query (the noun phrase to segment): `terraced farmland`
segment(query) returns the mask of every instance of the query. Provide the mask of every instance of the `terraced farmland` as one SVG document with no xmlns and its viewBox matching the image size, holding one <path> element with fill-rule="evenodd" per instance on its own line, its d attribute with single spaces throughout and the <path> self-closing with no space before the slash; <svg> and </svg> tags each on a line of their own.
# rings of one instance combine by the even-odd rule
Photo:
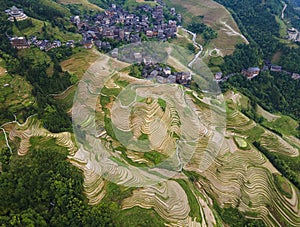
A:
<svg viewBox="0 0 300 227">
<path fill-rule="evenodd" d="M 24 124 L 14 123 L 8 124 L 4 127 L 9 130 L 9 138 L 11 141 L 15 141 L 19 140 L 18 155 L 22 156 L 26 155 L 31 145 L 30 140 L 31 138 L 35 137 L 52 138 L 56 140 L 57 145 L 62 146 L 68 148 L 70 155 L 75 154 L 77 148 L 71 134 L 67 132 L 59 133 L 52 133 L 47 130 L 42 126 L 41 122 L 34 117 L 30 117 Z"/>
<path fill-rule="evenodd" d="M 90 143 L 85 144 L 74 157 L 80 164 L 82 169 L 87 168 L 92 169 L 100 175 L 104 175 L 104 181 L 111 180 L 120 184 L 138 188 L 133 190 L 133 194 L 122 201 L 123 210 L 129 210 L 137 206 L 142 208 L 154 210 L 164 219 L 169 226 L 202 226 L 205 222 L 209 226 L 222 222 L 222 218 L 214 211 L 214 206 L 211 199 L 217 202 L 221 208 L 234 207 L 244 214 L 249 218 L 259 219 L 272 226 L 281 225 L 288 225 L 295 226 L 299 225 L 299 190 L 289 182 L 293 194 L 289 199 L 281 193 L 279 187 L 275 183 L 273 175 L 279 173 L 268 160 L 268 159 L 251 145 L 253 141 L 261 141 L 268 149 L 295 157 L 299 154 L 297 148 L 291 143 L 292 139 L 280 138 L 276 135 L 241 113 L 237 107 L 245 104 L 245 98 L 237 94 L 233 96 L 228 96 L 226 101 L 229 106 L 226 119 L 227 128 L 225 134 L 226 140 L 216 125 L 214 115 L 218 114 L 220 110 L 212 103 L 219 103 L 196 93 L 184 89 L 183 93 L 177 86 L 164 86 L 163 88 L 148 81 L 132 78 L 123 72 L 118 73 L 103 83 L 104 89 L 98 93 L 100 97 L 100 104 L 97 108 L 99 119 L 85 118 L 83 126 L 88 128 L 96 122 L 102 130 L 97 133 L 98 137 L 96 144 L 103 146 L 108 150 L 104 153 L 98 153 L 95 149 L 91 155 L 87 150 Z M 192 136 L 189 131 L 197 131 L 197 141 L 193 145 L 190 155 L 174 155 L 174 147 L 179 144 L 175 143 L 183 134 L 185 139 Z M 182 115 L 191 113 L 182 107 L 185 102 L 200 120 L 195 130 L 195 122 L 184 122 Z M 100 202 L 104 192 L 102 186 L 98 188 L 95 183 L 95 191 L 90 190 L 98 200 L 91 200 Z M 195 175 L 184 175 L 181 170 L 189 171 Z M 87 104 L 92 106 L 94 101 L 84 99 Z M 99 168 L 100 160 L 105 160 L 106 164 Z M 270 140 L 277 138 L 277 142 L 274 146 Z M 94 77 L 85 80 L 96 82 Z M 95 156 L 94 160 L 88 159 L 90 155 Z M 180 165 L 180 161 L 186 161 L 185 165 Z M 94 181 L 104 182 L 96 177 Z M 172 99 L 165 94 L 172 94 Z M 176 183 L 180 178 L 181 184 Z M 108 75 L 111 70 L 106 69 Z M 114 174 L 107 175 L 107 171 Z M 160 180 L 167 177 L 167 181 Z"/>
<path fill-rule="evenodd" d="M 75 142 L 74 135 L 66 132 L 57 134 L 49 132 L 35 117 L 29 118 L 24 124 L 12 123 L 5 125 L 5 129 L 9 134 L 9 139 L 18 149 L 18 155 L 26 155 L 35 138 L 46 139 L 54 139 L 58 145 L 69 148 L 69 161 L 84 173 L 84 191 L 90 205 L 96 205 L 106 201 L 110 195 L 111 182 L 115 182 L 114 187 L 124 189 L 127 193 L 118 200 L 123 218 L 129 213 L 138 210 L 153 212 L 165 222 L 166 226 L 211 226 L 225 224 L 224 216 L 215 208 L 217 203 L 221 210 L 232 207 L 243 213 L 247 218 L 263 220 L 268 226 L 300 226 L 299 191 L 291 182 L 284 178 L 265 156 L 251 144 L 257 140 L 266 150 L 291 158 L 299 158 L 299 140 L 291 135 L 279 136 L 250 119 L 237 108 L 243 104 L 244 98 L 238 94 L 226 95 L 227 113 L 225 118 L 222 106 L 222 96 L 209 97 L 178 85 L 161 85 L 154 82 L 129 77 L 125 71 L 119 72 L 110 66 L 117 66 L 117 70 L 128 67 L 128 63 L 121 62 L 101 54 L 79 83 L 73 107 Z"/>
</svg>

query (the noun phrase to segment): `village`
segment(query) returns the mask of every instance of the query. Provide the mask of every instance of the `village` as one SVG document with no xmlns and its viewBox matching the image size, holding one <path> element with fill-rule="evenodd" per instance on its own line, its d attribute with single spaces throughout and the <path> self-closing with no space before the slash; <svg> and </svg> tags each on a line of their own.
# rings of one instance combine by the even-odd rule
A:
<svg viewBox="0 0 300 227">
<path fill-rule="evenodd" d="M 176 38 L 177 28 L 177 23 L 181 23 L 181 14 L 176 14 L 176 10 L 173 8 L 168 12 L 172 19 L 166 20 L 163 6 L 159 5 L 152 7 L 150 5 L 144 4 L 136 7 L 135 13 L 131 13 L 123 9 L 123 8 L 112 3 L 112 6 L 104 12 L 92 17 L 82 19 L 78 16 L 73 16 L 70 21 L 77 26 L 79 32 L 83 37 L 82 44 L 87 48 L 91 48 L 95 45 L 102 50 L 108 50 L 114 48 L 118 44 L 134 43 L 154 39 L 161 41 L 166 41 L 167 39 Z"/>
<path fill-rule="evenodd" d="M 125 10 L 121 7 L 114 4 L 108 9 L 94 16 L 85 15 L 82 19 L 80 16 L 73 16 L 69 19 L 77 28 L 79 33 L 83 36 L 82 40 L 76 44 L 74 40 L 70 40 L 63 44 L 60 40 L 42 40 L 37 37 L 31 37 L 27 39 L 24 37 L 8 37 L 13 47 L 17 49 L 24 49 L 28 48 L 32 45 L 44 51 L 48 51 L 52 49 L 61 47 L 63 45 L 74 47 L 75 44 L 82 45 L 89 50 L 95 45 L 99 50 L 108 51 L 122 44 L 135 43 L 148 40 L 155 40 L 164 41 L 176 37 L 177 29 L 177 24 L 181 24 L 181 15 L 176 13 L 176 9 L 172 8 L 167 12 L 163 5 L 162 1 L 160 5 L 152 7 L 146 3 L 136 7 L 135 13 L 131 13 Z M 8 20 L 12 22 L 17 21 L 25 20 L 29 17 L 22 10 L 14 6 L 4 12 L 9 16 Z"/>
<path fill-rule="evenodd" d="M 93 16 L 86 15 L 82 18 L 79 16 L 72 16 L 69 21 L 74 24 L 83 38 L 80 43 L 76 43 L 73 39 L 63 43 L 59 40 L 42 40 L 35 36 L 28 39 L 24 37 L 8 37 L 13 47 L 17 49 L 25 49 L 33 46 L 38 48 L 42 51 L 47 51 L 64 46 L 73 48 L 76 45 L 82 45 L 85 49 L 90 49 L 95 45 L 98 49 L 106 52 L 111 51 L 112 56 L 117 58 L 119 45 L 134 43 L 139 43 L 146 40 L 151 40 L 166 41 L 169 39 L 176 38 L 177 31 L 177 27 L 182 21 L 181 14 L 176 13 L 175 8 L 166 10 L 165 5 L 161 0 L 159 4 L 153 7 L 147 4 L 142 4 L 136 7 L 135 13 L 131 13 L 125 10 L 121 7 L 115 4 L 103 12 Z M 156 64 L 150 63 L 146 60 L 148 56 L 144 56 L 144 60 L 145 70 L 143 70 L 143 77 L 147 79 L 155 79 L 160 83 L 176 83 L 188 86 L 191 82 L 191 75 L 188 73 L 180 73 L 170 74 L 170 70 L 161 68 Z M 295 80 L 300 79 L 300 74 L 290 72 L 283 70 L 281 66 L 273 65 L 267 60 L 262 68 L 256 67 L 251 67 L 240 72 L 249 79 L 251 79 L 259 75 L 261 71 L 283 72 L 291 76 Z M 23 10 L 14 6 L 4 12 L 9 16 L 8 20 L 12 22 L 26 20 L 28 17 Z M 234 73 L 224 76 L 222 72 L 215 73 L 215 79 L 218 83 L 226 81 L 231 77 L 239 73 Z M 296 29 L 288 29 L 288 35 L 286 38 L 293 41 L 299 41 L 300 35 Z M 143 58 L 140 53 L 135 53 L 135 58 L 142 62 Z"/>
</svg>

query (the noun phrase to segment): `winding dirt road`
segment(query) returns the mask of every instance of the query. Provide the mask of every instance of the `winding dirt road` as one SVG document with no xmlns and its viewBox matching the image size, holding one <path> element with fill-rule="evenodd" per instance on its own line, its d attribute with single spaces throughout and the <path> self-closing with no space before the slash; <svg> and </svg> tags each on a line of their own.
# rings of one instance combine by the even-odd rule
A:
<svg viewBox="0 0 300 227">
<path fill-rule="evenodd" d="M 186 29 L 181 26 L 178 27 L 178 28 L 183 30 L 183 31 L 188 33 L 188 34 L 192 35 L 193 39 L 192 37 L 192 41 L 194 45 L 195 46 L 201 50 L 196 54 L 194 58 L 188 65 L 188 67 L 191 67 L 193 64 L 198 58 L 202 53 L 203 51 L 203 46 L 200 44 L 196 42 L 197 35 L 195 34 L 197 33 L 193 33 L 193 32 Z"/>
<path fill-rule="evenodd" d="M 285 14 L 284 14 L 287 7 L 287 5 L 284 1 L 283 4 L 284 2 L 284 8 L 283 8 L 281 16 L 282 20 L 285 18 Z"/>
</svg>

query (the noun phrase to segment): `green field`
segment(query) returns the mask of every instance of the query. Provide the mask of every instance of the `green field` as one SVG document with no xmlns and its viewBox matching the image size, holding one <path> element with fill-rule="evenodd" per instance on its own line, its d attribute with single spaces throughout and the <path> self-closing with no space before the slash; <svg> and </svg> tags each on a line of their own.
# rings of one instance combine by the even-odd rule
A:
<svg viewBox="0 0 300 227">
<path fill-rule="evenodd" d="M 1 89 L 0 96 L 0 108 L 4 108 L 7 113 L 14 113 L 20 121 L 25 121 L 28 114 L 28 110 L 36 107 L 35 100 L 31 93 L 32 88 L 30 84 L 22 77 L 17 75 L 13 76 L 7 74 L 0 77 L 0 85 Z"/>
<path fill-rule="evenodd" d="M 58 0 L 57 2 L 61 4 L 68 5 L 77 6 L 78 10 L 82 11 L 91 10 L 99 11 L 103 11 L 103 9 L 96 5 L 91 3 L 89 0 Z"/>
<path fill-rule="evenodd" d="M 61 66 L 64 71 L 68 71 L 71 74 L 73 74 L 80 79 L 82 78 L 84 74 L 88 69 L 97 59 L 99 57 L 94 50 L 88 50 L 81 48 L 80 49 L 76 49 L 74 54 L 69 58 L 61 63 Z"/>
<path fill-rule="evenodd" d="M 185 191 L 188 198 L 189 203 L 190 207 L 190 216 L 194 218 L 195 217 L 196 217 L 197 221 L 201 222 L 202 218 L 201 217 L 200 209 L 201 209 L 198 201 L 190 187 L 190 185 L 185 181 L 181 179 L 177 179 L 179 180 L 176 180 L 184 190 Z"/>
<path fill-rule="evenodd" d="M 41 65 L 45 65 L 49 67 L 50 67 L 52 62 L 50 57 L 46 54 L 48 53 L 42 51 L 37 48 L 30 48 L 28 49 L 24 49 L 19 51 L 18 54 L 21 58 L 22 57 L 26 58 L 31 61 L 33 66 Z"/>
<path fill-rule="evenodd" d="M 56 26 L 54 28 L 51 24 L 51 23 L 32 18 L 29 19 L 32 21 L 32 26 L 28 26 L 28 27 L 23 29 L 19 29 L 14 23 L 13 27 L 13 31 L 14 35 L 21 36 L 28 36 L 26 37 L 36 36 L 40 39 L 45 39 L 54 40 L 59 39 L 57 40 L 64 41 L 73 40 L 78 41 L 81 39 L 81 35 L 76 33 L 72 33 L 67 31 L 63 31 Z"/>
<path fill-rule="evenodd" d="M 234 139 L 234 140 L 239 148 L 243 150 L 245 150 L 249 148 L 249 146 L 245 139 L 244 139 L 240 137 L 235 136 Z"/>
<path fill-rule="evenodd" d="M 120 226 L 141 227 L 147 227 L 152 226 L 159 227 L 163 227 L 167 221 L 163 220 L 154 210 L 150 209 L 145 209 L 138 207 L 133 207 L 133 208 L 120 211 L 120 212 L 116 221 Z"/>
<path fill-rule="evenodd" d="M 268 121 L 264 121 L 263 124 L 264 125 L 282 134 L 288 135 L 292 135 L 296 136 L 299 134 L 299 130 L 296 129 L 299 127 L 299 123 L 295 120 L 292 118 L 288 116 L 284 116 L 284 115 L 279 118 L 275 120 L 270 122 Z"/>
<path fill-rule="evenodd" d="M 287 179 L 278 174 L 273 174 L 274 180 L 275 185 L 276 185 L 280 192 L 288 198 L 291 199 L 292 197 L 292 191 L 290 183 L 287 180 Z"/>
</svg>

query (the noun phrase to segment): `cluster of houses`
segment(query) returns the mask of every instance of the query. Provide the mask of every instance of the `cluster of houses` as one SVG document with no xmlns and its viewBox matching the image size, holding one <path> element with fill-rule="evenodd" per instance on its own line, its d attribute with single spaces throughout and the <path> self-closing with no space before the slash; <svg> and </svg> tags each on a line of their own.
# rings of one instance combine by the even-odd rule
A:
<svg viewBox="0 0 300 227">
<path fill-rule="evenodd" d="M 70 40 L 65 43 L 61 44 L 63 43 L 59 40 L 49 41 L 51 40 L 40 40 L 35 36 L 30 38 L 29 43 L 32 44 L 37 47 L 41 50 L 46 51 L 46 52 L 51 50 L 52 49 L 58 48 L 62 46 L 63 45 L 74 48 L 75 46 L 75 42 L 74 40 Z"/>
<path fill-rule="evenodd" d="M 127 62 L 135 63 L 140 66 L 142 66 L 142 77 L 149 80 L 154 80 L 159 83 L 164 84 L 170 84 L 175 83 L 183 85 L 188 87 L 191 83 L 192 79 L 192 76 L 190 72 L 176 72 L 166 65 L 164 64 L 159 64 L 154 58 L 149 56 L 150 55 L 146 53 L 134 52 L 130 52 L 129 55 L 127 54 L 124 56 L 119 53 L 119 49 L 115 47 L 110 53 L 111 56 L 118 59 L 122 61 L 126 59 Z"/>
<path fill-rule="evenodd" d="M 154 80 L 159 83 L 164 84 L 168 84 L 175 83 L 180 84 L 185 86 L 189 86 L 191 83 L 192 77 L 190 73 L 188 72 L 172 72 L 171 68 L 167 66 L 164 67 L 159 64 L 147 64 L 143 63 L 142 77 L 149 80 Z"/>
<path fill-rule="evenodd" d="M 38 37 L 32 37 L 29 42 L 30 43 L 31 43 L 35 46 L 39 48 L 39 49 L 47 52 L 48 51 L 55 48 L 61 47 L 62 43 L 58 40 L 56 40 L 52 42 L 48 40 L 40 40 L 36 38 Z"/>
<path fill-rule="evenodd" d="M 260 74 L 261 71 L 266 71 L 279 72 L 283 72 L 290 73 L 288 72 L 283 70 L 282 66 L 277 65 L 273 65 L 271 62 L 266 60 L 265 62 L 264 60 L 264 66 L 262 68 L 256 67 L 252 67 L 247 69 L 243 69 L 241 73 L 249 79 L 251 79 L 255 77 Z"/>
<path fill-rule="evenodd" d="M 75 24 L 83 37 L 82 44 L 87 48 L 91 48 L 94 44 L 100 49 L 104 49 L 106 50 L 112 48 L 112 42 L 116 41 L 126 43 L 134 43 L 141 42 L 143 38 L 155 38 L 164 41 L 170 38 L 176 37 L 177 27 L 178 21 L 181 21 L 181 15 L 176 13 L 176 9 L 172 8 L 169 13 L 173 16 L 174 20 L 169 20 L 167 21 L 164 15 L 164 7 L 160 5 L 153 7 L 147 4 L 140 5 L 136 7 L 135 13 L 131 13 L 112 3 L 112 6 L 107 10 L 95 16 L 82 19 L 78 16 L 71 16 L 71 22 Z"/>
<path fill-rule="evenodd" d="M 16 21 L 14 20 L 19 21 L 26 20 L 28 18 L 26 14 L 23 11 L 23 9 L 19 9 L 15 6 L 13 6 L 9 9 L 5 10 L 5 13 L 9 16 L 8 20 L 12 22 Z"/>
<path fill-rule="evenodd" d="M 61 41 L 57 40 L 52 41 L 46 40 L 41 40 L 37 39 L 37 37 L 33 36 L 35 37 L 31 37 L 28 41 L 25 37 L 11 37 L 9 38 L 11 45 L 15 48 L 19 50 L 21 49 L 25 49 L 30 48 L 31 44 L 43 51 L 49 51 L 52 49 L 61 47 L 62 45 Z M 64 44 L 69 47 L 74 47 L 75 43 L 73 40 L 71 40 L 69 41 Z"/>
<path fill-rule="evenodd" d="M 265 61 L 265 63 L 263 67 L 262 68 L 256 67 L 251 67 L 247 69 L 244 69 L 240 72 L 249 79 L 251 79 L 259 75 L 261 71 L 284 72 L 283 73 L 290 75 L 293 79 L 297 80 L 300 79 L 300 74 L 296 73 L 292 73 L 288 71 L 284 70 L 283 70 L 282 66 L 274 65 L 269 61 Z M 237 74 L 235 73 L 224 76 L 222 76 L 222 72 L 219 72 L 215 74 L 215 80 L 219 82 L 223 82 L 228 80 L 231 77 Z"/>
<path fill-rule="evenodd" d="M 107 10 L 95 16 L 85 16 L 85 19 L 82 19 L 78 16 L 71 16 L 71 22 L 75 24 L 83 37 L 81 44 L 88 49 L 92 48 L 94 45 L 103 50 L 110 50 L 117 45 L 115 43 L 135 43 L 140 42 L 145 38 L 154 38 L 158 40 L 166 41 L 167 39 L 176 37 L 177 27 L 177 22 L 181 23 L 181 15 L 176 13 L 175 8 L 171 8 L 168 13 L 174 20 L 166 20 L 164 12 L 165 9 L 163 1 L 158 1 L 159 4 L 153 7 L 148 4 L 145 4 L 137 6 L 134 13 L 130 13 L 119 6 L 114 4 Z M 30 48 L 31 44 L 44 51 L 48 51 L 55 48 L 61 47 L 62 43 L 58 40 L 51 41 L 47 40 L 40 40 L 35 37 L 28 39 L 24 37 L 9 37 L 12 46 L 17 49 L 23 49 Z M 9 16 L 10 21 L 27 19 L 27 17 L 23 10 L 13 6 L 12 8 L 5 11 Z M 74 47 L 74 41 L 70 40 L 64 45 Z"/>
<path fill-rule="evenodd" d="M 162 84 L 171 84 L 175 83 L 180 84 L 185 86 L 189 86 L 191 84 L 192 76 L 190 72 L 173 72 L 171 68 L 166 65 L 160 64 L 154 62 L 151 57 L 144 57 L 143 60 L 139 65 L 142 65 L 142 77 L 149 80 L 154 80 L 159 83 Z"/>
</svg>

